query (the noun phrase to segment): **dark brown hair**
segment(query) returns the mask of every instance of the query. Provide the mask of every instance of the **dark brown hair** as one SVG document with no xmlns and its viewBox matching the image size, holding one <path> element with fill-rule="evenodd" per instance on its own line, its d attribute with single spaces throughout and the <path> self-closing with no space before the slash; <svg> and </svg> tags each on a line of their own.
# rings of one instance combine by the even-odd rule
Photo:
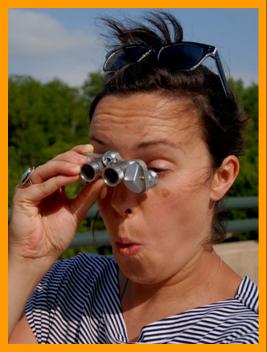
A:
<svg viewBox="0 0 267 352">
<path fill-rule="evenodd" d="M 145 59 L 125 67 L 115 72 L 109 73 L 104 76 L 104 88 L 94 99 L 90 108 L 90 119 L 92 119 L 98 102 L 106 95 L 123 95 L 136 92 L 151 92 L 155 91 L 170 95 L 188 97 L 192 100 L 199 113 L 203 130 L 203 137 L 208 147 L 215 169 L 220 166 L 224 158 L 229 155 L 241 156 L 243 147 L 242 130 L 245 123 L 240 112 L 239 106 L 232 94 L 226 95 L 223 89 L 219 76 L 203 65 L 192 71 L 182 71 L 160 67 L 154 55 L 148 55 Z M 162 46 L 183 41 L 183 29 L 174 16 L 163 11 L 151 13 L 144 18 L 147 24 L 140 23 L 129 20 L 126 25 L 119 21 L 109 18 L 102 19 L 111 30 L 111 37 L 114 41 L 112 49 L 127 45 L 140 45 L 149 47 Z M 213 240 L 222 240 L 226 233 L 218 220 L 217 207 L 216 205 L 213 222 Z"/>
</svg>

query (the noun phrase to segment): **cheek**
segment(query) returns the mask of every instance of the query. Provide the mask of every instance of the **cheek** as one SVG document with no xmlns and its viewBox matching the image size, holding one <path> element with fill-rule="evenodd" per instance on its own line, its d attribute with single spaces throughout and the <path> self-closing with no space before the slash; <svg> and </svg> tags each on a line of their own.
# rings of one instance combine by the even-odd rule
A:
<svg viewBox="0 0 267 352">
<path fill-rule="evenodd" d="M 159 192 L 159 194 L 163 199 L 170 198 L 171 196 L 171 191 L 166 188 L 165 189 L 161 189 Z"/>
<path fill-rule="evenodd" d="M 168 217 L 174 209 L 176 209 L 179 202 L 180 197 L 177 192 L 174 188 L 161 185 L 161 186 L 156 189 L 156 187 L 152 192 L 151 197 L 149 196 L 146 201 L 144 205 L 145 205 L 145 210 L 146 216 L 157 214 L 162 214 L 164 218 Z"/>
<path fill-rule="evenodd" d="M 173 222 L 179 221 L 182 219 L 188 221 L 192 215 L 191 214 L 196 210 L 205 206 L 207 199 L 207 187 L 201 184 L 191 177 L 183 177 L 179 176 L 162 182 L 158 187 L 153 190 L 154 196 L 149 208 L 154 210 L 156 213 L 160 213 L 166 218 L 170 221 L 173 217 Z"/>
</svg>

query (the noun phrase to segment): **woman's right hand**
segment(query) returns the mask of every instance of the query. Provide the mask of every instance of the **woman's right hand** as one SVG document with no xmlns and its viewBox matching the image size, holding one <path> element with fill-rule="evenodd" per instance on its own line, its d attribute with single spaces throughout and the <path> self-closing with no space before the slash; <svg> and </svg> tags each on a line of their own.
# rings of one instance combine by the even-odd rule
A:
<svg viewBox="0 0 267 352">
<path fill-rule="evenodd" d="M 89 209 L 96 200 L 104 184 L 101 179 L 93 183 L 88 185 L 79 193 L 75 199 L 69 199 L 64 192 L 64 187 L 79 180 L 80 168 L 86 161 L 85 153 L 93 152 L 93 147 L 90 145 L 81 145 L 75 147 L 71 150 L 57 156 L 43 165 L 37 167 L 33 172 L 31 176 L 32 184 L 25 187 L 18 185 L 13 198 L 12 215 L 9 230 L 9 249 L 11 261 L 13 257 L 26 260 L 30 259 L 47 259 L 54 261 L 67 249 L 73 240 L 78 226 L 81 221 L 85 216 Z"/>
</svg>

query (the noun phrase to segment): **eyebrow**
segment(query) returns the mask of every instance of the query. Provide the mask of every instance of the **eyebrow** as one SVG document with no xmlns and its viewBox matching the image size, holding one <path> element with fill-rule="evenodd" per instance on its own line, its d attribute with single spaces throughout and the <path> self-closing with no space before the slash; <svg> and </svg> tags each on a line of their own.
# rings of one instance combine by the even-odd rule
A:
<svg viewBox="0 0 267 352">
<path fill-rule="evenodd" d="M 160 145 L 165 146 L 171 147 L 173 148 L 177 148 L 181 147 L 177 144 L 167 139 L 158 139 L 160 140 L 146 141 L 142 142 L 137 145 L 137 149 L 142 149 L 151 147 Z"/>
<path fill-rule="evenodd" d="M 177 148 L 181 149 L 181 146 L 167 139 L 160 139 L 158 140 L 148 141 L 144 141 L 136 145 L 136 149 L 146 149 L 150 147 L 161 145 L 164 146 L 168 146 L 173 148 Z M 99 139 L 93 136 L 91 138 L 90 136 L 90 141 L 94 141 L 101 145 L 106 145 L 106 143 Z"/>
</svg>

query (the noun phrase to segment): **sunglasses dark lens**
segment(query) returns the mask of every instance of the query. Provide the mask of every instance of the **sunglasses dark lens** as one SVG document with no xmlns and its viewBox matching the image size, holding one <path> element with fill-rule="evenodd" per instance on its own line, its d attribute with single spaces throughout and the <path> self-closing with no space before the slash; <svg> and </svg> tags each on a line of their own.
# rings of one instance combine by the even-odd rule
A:
<svg viewBox="0 0 267 352">
<path fill-rule="evenodd" d="M 202 47 L 198 46 L 186 45 L 172 45 L 174 46 L 169 46 L 161 50 L 159 58 L 159 62 L 161 66 L 167 67 L 171 69 L 185 70 L 189 70 L 199 63 L 205 55 L 206 51 Z"/>
<path fill-rule="evenodd" d="M 139 47 L 135 46 L 137 47 L 128 47 L 122 48 L 110 54 L 110 55 L 107 59 L 104 65 L 104 70 L 107 71 L 115 71 L 129 64 L 137 62 L 148 50 L 147 48 L 143 47 Z"/>
</svg>

